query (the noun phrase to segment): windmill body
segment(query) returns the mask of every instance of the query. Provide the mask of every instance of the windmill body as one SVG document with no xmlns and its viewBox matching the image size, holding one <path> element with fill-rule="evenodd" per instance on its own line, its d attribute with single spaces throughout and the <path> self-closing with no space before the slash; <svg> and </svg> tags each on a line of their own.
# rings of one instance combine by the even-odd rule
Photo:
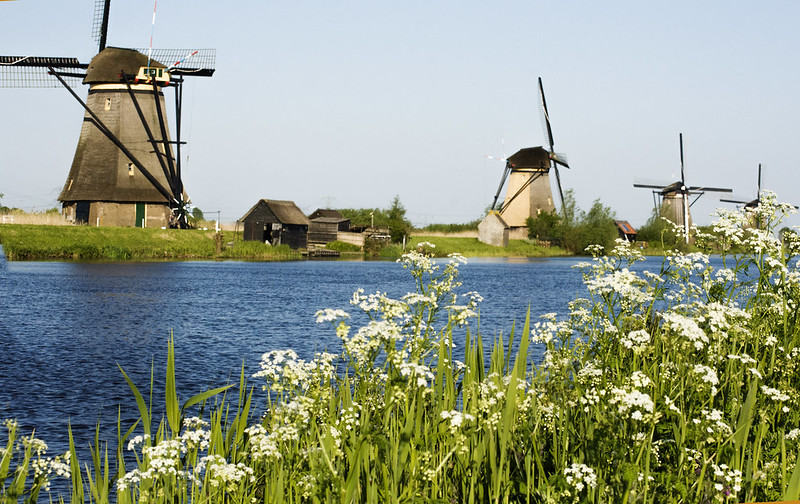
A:
<svg viewBox="0 0 800 504">
<path fill-rule="evenodd" d="M 135 96 L 144 118 L 151 129 L 160 129 L 156 107 L 160 107 L 162 117 L 166 116 L 164 93 L 159 90 L 157 100 L 153 98 L 153 85 L 143 83 L 131 85 L 131 92 L 120 76 L 120 69 L 130 74 L 148 65 L 147 56 L 135 50 L 108 47 L 94 57 L 89 65 L 84 83 L 90 85 L 80 136 L 70 171 L 59 198 L 65 216 L 69 220 L 97 225 L 149 227 L 167 227 L 171 214 L 170 203 L 142 173 L 140 169 L 97 126 L 89 110 L 125 145 L 163 187 L 170 187 L 170 183 L 160 165 L 158 156 L 173 156 L 169 137 L 155 145 L 162 152 L 156 153 L 148 139 L 130 92 Z M 166 68 L 161 64 L 150 60 L 150 68 Z"/>
<path fill-rule="evenodd" d="M 689 194 L 681 182 L 677 182 L 665 188 L 661 191 L 661 201 L 660 216 L 666 218 L 684 229 L 689 229 L 693 226 L 688 198 Z"/>
<path fill-rule="evenodd" d="M 527 238 L 527 218 L 535 218 L 543 213 L 551 213 L 556 211 L 551 187 L 550 172 L 553 168 L 563 208 L 564 199 L 557 165 L 570 168 L 564 157 L 555 153 L 552 130 L 541 78 L 538 79 L 540 102 L 549 142 L 549 150 L 541 146 L 521 149 L 505 160 L 505 169 L 493 201 L 490 212 L 485 219 L 492 219 L 492 223 L 503 222 L 508 228 L 508 236 L 517 239 Z M 496 246 L 506 246 L 508 241 L 501 243 L 493 238 L 496 234 L 482 233 L 479 226 L 479 241 Z M 498 198 L 508 179 L 506 194 L 501 206 L 497 206 Z M 502 217 L 496 220 L 493 215 Z"/>
<path fill-rule="evenodd" d="M 690 207 L 700 197 L 707 192 L 721 192 L 730 193 L 733 189 L 727 188 L 700 186 L 687 186 L 685 182 L 683 143 L 682 132 L 679 136 L 681 171 L 681 180 L 668 185 L 632 184 L 638 188 L 647 188 L 653 190 L 653 194 L 656 199 L 656 210 L 658 215 L 667 219 L 682 228 L 684 242 L 688 244 L 690 240 L 690 230 L 692 226 Z M 694 198 L 691 202 L 690 197 Z"/>
<path fill-rule="evenodd" d="M 504 221 L 512 228 L 525 228 L 527 218 L 535 217 L 543 212 L 550 213 L 556 210 L 553 198 L 549 176 L 550 168 L 550 161 L 549 152 L 542 147 L 524 148 L 507 159 L 510 168 L 507 191 L 500 213 Z"/>
<path fill-rule="evenodd" d="M 186 227 L 189 202 L 183 187 L 180 148 L 182 87 L 184 76 L 213 76 L 214 50 L 150 49 L 141 51 L 126 48 L 106 47 L 110 0 L 97 0 L 96 21 L 100 50 L 88 65 L 73 58 L 0 56 L 0 80 L 15 87 L 47 87 L 62 84 L 84 108 L 83 124 L 70 170 L 58 199 L 68 220 L 97 226 Z M 176 141 L 170 138 L 164 88 L 174 89 Z M 85 102 L 70 88 L 80 80 L 90 88 Z M 164 63 L 176 62 L 167 67 Z"/>
</svg>

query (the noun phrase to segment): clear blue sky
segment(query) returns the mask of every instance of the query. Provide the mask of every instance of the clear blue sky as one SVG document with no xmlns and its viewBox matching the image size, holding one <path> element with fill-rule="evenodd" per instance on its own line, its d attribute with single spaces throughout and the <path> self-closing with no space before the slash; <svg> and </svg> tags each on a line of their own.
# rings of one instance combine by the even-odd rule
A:
<svg viewBox="0 0 800 504">
<path fill-rule="evenodd" d="M 763 185 L 784 200 L 800 204 L 800 66 L 795 55 L 800 47 L 800 3 L 792 1 L 556 2 L 341 1 L 337 2 L 160 0 L 156 18 L 154 48 L 217 48 L 216 76 L 192 79 L 185 89 L 185 186 L 195 205 L 207 212 L 221 211 L 223 221 L 234 221 L 260 198 L 292 199 L 308 213 L 319 207 L 387 207 L 398 194 L 413 223 L 464 222 L 480 217 L 495 193 L 504 166 L 487 155 L 510 154 L 521 148 L 546 144 L 538 107 L 537 76 L 543 79 L 557 150 L 567 154 L 572 170 L 562 170 L 563 187 L 572 189 L 584 210 L 597 198 L 638 227 L 652 212 L 652 193 L 631 187 L 636 182 L 670 182 L 680 176 L 678 133 L 684 134 L 687 184 L 731 187 L 736 198 L 755 198 L 757 165 L 763 163 Z M 69 170 L 82 121 L 83 110 L 64 89 L 0 89 L 2 116 L 0 158 L 0 191 L 5 205 L 41 208 L 54 206 Z M 15 0 L 0 3 L 0 52 L 9 55 L 75 56 L 87 62 L 97 50 L 90 34 L 95 1 Z M 109 45 L 146 48 L 150 38 L 153 2 L 114 0 L 111 9 Z M 696 222 L 707 225 L 720 196 L 708 193 L 691 208 Z"/>
</svg>

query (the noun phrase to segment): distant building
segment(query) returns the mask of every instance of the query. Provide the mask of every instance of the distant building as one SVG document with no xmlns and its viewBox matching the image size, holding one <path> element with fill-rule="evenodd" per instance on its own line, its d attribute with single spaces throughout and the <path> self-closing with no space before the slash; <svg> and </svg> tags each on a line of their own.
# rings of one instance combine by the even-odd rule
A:
<svg viewBox="0 0 800 504">
<path fill-rule="evenodd" d="M 243 240 L 248 241 L 260 241 L 274 245 L 284 244 L 294 249 L 307 248 L 309 227 L 311 222 L 292 201 L 272 200 L 262 199 L 251 208 L 240 220 L 243 224 Z"/>
<path fill-rule="evenodd" d="M 478 224 L 478 238 L 480 242 L 499 247 L 508 247 L 509 235 L 510 230 L 508 225 L 499 213 L 492 211 Z"/>
<path fill-rule="evenodd" d="M 620 238 L 630 242 L 635 242 L 637 238 L 637 232 L 627 221 L 617 220 L 615 223 L 617 227 Z"/>
<path fill-rule="evenodd" d="M 318 209 L 309 216 L 311 223 L 309 227 L 308 240 L 309 244 L 324 244 L 338 240 L 338 232 L 350 232 L 350 220 L 341 215 L 337 210 L 327 209 Z"/>
</svg>

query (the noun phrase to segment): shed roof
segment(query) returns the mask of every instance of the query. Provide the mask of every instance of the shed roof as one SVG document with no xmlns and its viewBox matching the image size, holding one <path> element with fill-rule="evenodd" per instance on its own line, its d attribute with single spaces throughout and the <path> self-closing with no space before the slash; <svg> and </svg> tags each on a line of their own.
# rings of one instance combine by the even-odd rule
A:
<svg viewBox="0 0 800 504">
<path fill-rule="evenodd" d="M 508 163 L 514 168 L 532 168 L 545 169 L 550 167 L 550 155 L 548 151 L 539 145 L 538 147 L 524 148 L 514 154 L 507 159 Z"/>
<path fill-rule="evenodd" d="M 510 226 L 507 223 L 497 211 L 490 211 L 481 223 L 490 219 L 496 220 L 502 227 L 507 228 Z"/>
<path fill-rule="evenodd" d="M 350 220 L 342 217 L 339 218 L 335 217 L 315 217 L 309 220 L 313 222 L 318 223 L 323 223 L 338 224 L 342 222 L 348 221 Z"/>
<path fill-rule="evenodd" d="M 283 200 L 276 200 L 260 199 L 239 221 L 243 221 L 262 204 L 266 205 L 269 209 L 282 223 L 286 224 L 309 225 L 310 221 L 293 201 Z"/>
<path fill-rule="evenodd" d="M 623 231 L 623 233 L 628 234 L 637 234 L 636 230 L 631 226 L 631 224 L 626 221 L 620 221 L 622 220 L 618 221 L 614 221 L 619 229 Z"/>
<path fill-rule="evenodd" d="M 338 210 L 332 209 L 326 209 L 318 208 L 308 217 L 313 220 L 320 217 L 331 218 L 337 218 L 339 222 L 347 220 Z"/>
</svg>

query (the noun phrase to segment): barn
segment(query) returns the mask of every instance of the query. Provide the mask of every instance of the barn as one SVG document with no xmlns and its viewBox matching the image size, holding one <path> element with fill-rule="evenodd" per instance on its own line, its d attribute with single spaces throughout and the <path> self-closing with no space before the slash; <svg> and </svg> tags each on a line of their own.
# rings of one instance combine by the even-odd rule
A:
<svg viewBox="0 0 800 504">
<path fill-rule="evenodd" d="M 292 201 L 260 199 L 239 221 L 243 224 L 243 240 L 248 241 L 260 241 L 274 245 L 284 244 L 294 249 L 306 248 L 308 244 L 308 233 L 311 222 Z"/>
<path fill-rule="evenodd" d="M 312 244 L 325 244 L 337 240 L 339 231 L 346 232 L 350 231 L 350 220 L 346 218 L 336 210 L 328 209 L 318 209 L 309 216 L 311 223 L 309 227 L 308 242 Z"/>
</svg>

